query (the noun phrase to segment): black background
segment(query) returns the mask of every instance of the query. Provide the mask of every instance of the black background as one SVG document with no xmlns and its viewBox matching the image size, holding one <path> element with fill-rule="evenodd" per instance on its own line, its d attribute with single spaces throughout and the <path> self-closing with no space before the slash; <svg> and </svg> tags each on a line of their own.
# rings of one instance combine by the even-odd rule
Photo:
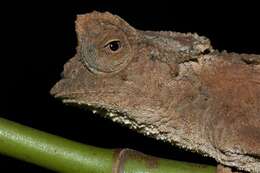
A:
<svg viewBox="0 0 260 173">
<path fill-rule="evenodd" d="M 145 137 L 100 117 L 76 108 L 65 106 L 59 101 L 50 96 L 49 91 L 59 78 L 65 62 L 75 54 L 76 40 L 76 35 L 74 31 L 74 21 L 77 14 L 90 12 L 94 10 L 103 11 L 109 11 L 122 17 L 136 28 L 144 30 L 173 30 L 181 32 L 195 32 L 210 38 L 214 47 L 221 50 L 235 51 L 241 53 L 253 53 L 260 54 L 259 11 L 257 4 L 235 2 L 230 5 L 219 1 L 206 1 L 199 4 L 186 1 L 156 1 L 126 1 L 122 2 L 112 1 L 89 1 L 66 1 L 18 2 L 9 2 L 9 4 L 1 4 L 1 27 L 0 82 L 0 116 L 50 133 L 55 134 L 77 141 L 96 146 L 108 148 L 132 148 L 150 154 L 167 158 L 213 164 L 217 164 L 211 159 L 206 159 L 186 151 L 182 151 L 167 144 Z M 15 171 L 31 173 L 33 172 L 46 173 L 51 171 L 4 156 L 0 156 L 0 172 L 10 172 Z"/>
</svg>

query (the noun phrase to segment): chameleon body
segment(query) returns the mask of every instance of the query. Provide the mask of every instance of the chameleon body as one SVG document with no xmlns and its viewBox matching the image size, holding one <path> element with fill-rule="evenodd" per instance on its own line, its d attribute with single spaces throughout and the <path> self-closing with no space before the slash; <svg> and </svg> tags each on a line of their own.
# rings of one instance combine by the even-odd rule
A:
<svg viewBox="0 0 260 173">
<path fill-rule="evenodd" d="M 190 33 L 166 32 L 142 31 L 134 28 L 118 16 L 107 13 L 94 12 L 84 15 L 78 15 L 76 23 L 76 30 L 78 38 L 77 54 L 64 65 L 64 77 L 52 88 L 51 92 L 56 98 L 61 98 L 64 103 L 74 104 L 91 109 L 95 112 L 101 112 L 112 120 L 123 124 L 139 132 L 157 139 L 169 142 L 175 145 L 215 158 L 219 163 L 228 167 L 234 167 L 238 169 L 255 173 L 260 172 L 260 55 L 220 52 L 212 48 L 209 40 L 205 37 Z"/>
</svg>

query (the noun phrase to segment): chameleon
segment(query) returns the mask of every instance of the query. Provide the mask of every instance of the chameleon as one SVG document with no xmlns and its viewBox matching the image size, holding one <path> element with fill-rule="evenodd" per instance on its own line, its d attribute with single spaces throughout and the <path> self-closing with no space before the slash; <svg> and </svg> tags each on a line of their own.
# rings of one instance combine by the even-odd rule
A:
<svg viewBox="0 0 260 173">
<path fill-rule="evenodd" d="M 220 164 L 218 172 L 232 172 L 231 168 L 254 173 L 260 173 L 260 55 L 252 54 L 241 54 L 217 50 L 212 47 L 209 39 L 194 33 L 183 33 L 167 31 L 142 31 L 133 27 L 120 17 L 107 12 L 100 12 L 94 11 L 90 13 L 78 15 L 75 23 L 78 42 L 76 54 L 64 65 L 63 78 L 54 85 L 50 92 L 54 97 L 62 100 L 65 104 L 76 105 L 80 107 L 90 109 L 97 113 L 138 132 L 156 139 L 168 142 L 179 147 L 213 158 Z"/>
</svg>

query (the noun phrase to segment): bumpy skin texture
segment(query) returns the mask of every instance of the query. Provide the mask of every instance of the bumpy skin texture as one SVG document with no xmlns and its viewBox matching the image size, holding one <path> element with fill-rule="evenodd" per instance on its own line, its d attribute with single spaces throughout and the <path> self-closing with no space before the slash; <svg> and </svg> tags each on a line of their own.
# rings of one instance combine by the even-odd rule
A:
<svg viewBox="0 0 260 173">
<path fill-rule="evenodd" d="M 56 97 L 62 99 L 64 103 L 74 104 L 91 109 L 95 112 L 100 112 L 114 121 L 126 125 L 139 132 L 157 139 L 167 141 L 178 146 L 195 151 L 214 158 L 221 164 L 250 172 L 260 172 L 260 55 L 255 55 L 220 52 L 212 48 L 208 39 L 204 37 L 189 33 L 141 31 L 133 28 L 122 19 L 109 13 L 93 12 L 85 15 L 78 15 L 76 23 L 76 28 L 78 40 L 77 54 L 64 65 L 64 77 L 52 88 L 51 93 Z"/>
</svg>

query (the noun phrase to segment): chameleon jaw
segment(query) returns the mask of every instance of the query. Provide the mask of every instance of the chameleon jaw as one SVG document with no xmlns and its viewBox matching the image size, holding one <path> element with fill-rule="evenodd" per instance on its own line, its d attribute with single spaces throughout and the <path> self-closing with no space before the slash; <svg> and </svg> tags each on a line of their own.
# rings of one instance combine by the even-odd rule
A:
<svg viewBox="0 0 260 173">
<path fill-rule="evenodd" d="M 62 101 L 64 104 L 73 105 L 89 110 L 91 110 L 93 114 L 98 115 L 113 121 L 129 128 L 136 131 L 149 137 L 155 138 L 162 141 L 166 142 L 170 142 L 168 136 L 167 138 L 167 133 L 159 131 L 157 127 L 153 125 L 144 123 L 137 122 L 135 119 L 131 118 L 127 110 L 122 111 L 118 108 L 113 107 L 108 105 L 100 105 L 100 103 L 89 103 L 91 102 L 86 103 L 85 101 L 81 101 L 73 99 L 63 99 Z"/>
</svg>

